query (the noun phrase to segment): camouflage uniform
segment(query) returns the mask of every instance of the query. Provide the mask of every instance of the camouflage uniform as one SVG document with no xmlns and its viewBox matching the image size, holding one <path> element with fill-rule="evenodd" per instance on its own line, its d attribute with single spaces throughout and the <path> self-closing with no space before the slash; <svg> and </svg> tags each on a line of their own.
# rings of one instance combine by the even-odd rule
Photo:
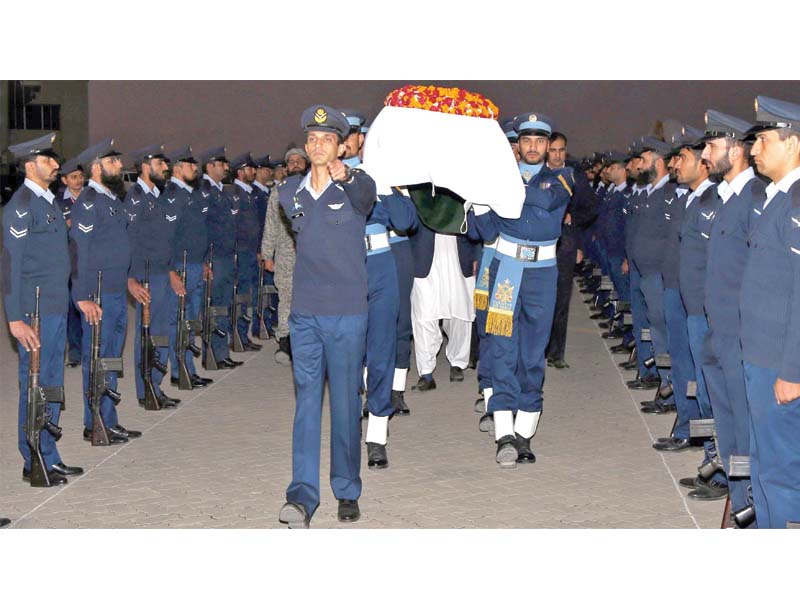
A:
<svg viewBox="0 0 800 600">
<path fill-rule="evenodd" d="M 281 183 L 272 188 L 268 204 L 263 237 L 262 236 L 261 253 L 264 260 L 274 259 L 275 265 L 274 282 L 279 294 L 277 337 L 281 338 L 289 336 L 288 320 L 291 306 L 293 273 L 296 259 L 295 241 L 288 219 L 280 209 L 277 189 Z"/>
</svg>

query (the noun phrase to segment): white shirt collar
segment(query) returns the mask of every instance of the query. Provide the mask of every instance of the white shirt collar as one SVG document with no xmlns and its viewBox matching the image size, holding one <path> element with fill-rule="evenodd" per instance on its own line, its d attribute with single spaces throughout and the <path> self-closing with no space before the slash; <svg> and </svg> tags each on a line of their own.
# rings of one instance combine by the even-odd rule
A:
<svg viewBox="0 0 800 600">
<path fill-rule="evenodd" d="M 257 181 L 254 181 L 253 184 L 254 186 L 267 193 L 270 192 L 270 188 L 262 184 Z"/>
<path fill-rule="evenodd" d="M 173 176 L 172 178 L 171 176 L 171 182 L 175 183 L 177 186 L 189 192 L 193 192 L 193 188 L 187 184 L 183 181 Z"/>
<path fill-rule="evenodd" d="M 64 199 L 73 201 L 73 202 L 77 200 L 77 197 L 73 196 L 68 187 L 64 189 L 63 197 Z"/>
<path fill-rule="evenodd" d="M 88 186 L 93 188 L 98 192 L 105 195 L 114 200 L 117 200 L 117 197 L 109 190 L 99 183 L 94 180 L 90 179 L 88 182 Z"/>
<path fill-rule="evenodd" d="M 244 190 L 249 193 L 252 193 L 253 189 L 253 187 L 247 184 L 240 180 L 236 179 L 235 181 L 234 179 L 234 184 L 238 186 Z"/>
<path fill-rule="evenodd" d="M 740 195 L 745 186 L 750 180 L 755 178 L 756 176 L 752 167 L 748 167 L 747 169 L 735 177 L 729 184 L 737 195 Z"/>
<path fill-rule="evenodd" d="M 722 200 L 724 206 L 730 198 L 734 195 L 734 191 L 730 184 L 725 180 L 724 180 L 718 184 L 717 191 L 718 194 Z"/>
<path fill-rule="evenodd" d="M 714 184 L 711 180 L 707 178 L 693 191 L 689 195 L 686 202 L 687 209 L 691 204 L 695 197 L 699 197 L 703 192 Z"/>
<path fill-rule="evenodd" d="M 777 184 L 773 182 L 768 185 L 766 189 L 766 199 L 764 209 L 779 192 L 787 193 L 793 184 L 800 180 L 800 166 L 791 171 L 782 179 Z"/>
<path fill-rule="evenodd" d="M 669 174 L 667 174 L 658 181 L 655 185 L 649 184 L 646 189 L 648 196 L 652 194 L 655 191 L 664 187 L 669 180 Z"/>
<path fill-rule="evenodd" d="M 223 185 L 220 181 L 220 183 L 215 182 L 208 174 L 204 174 L 202 178 L 208 181 L 215 187 L 220 191 L 223 191 Z"/>
<path fill-rule="evenodd" d="M 299 185 L 298 190 L 305 188 L 310 194 L 314 200 L 318 200 L 321 196 L 328 188 L 332 184 L 332 179 L 329 177 L 327 182 L 322 191 L 318 194 L 313 188 L 311 184 L 311 172 L 309 172 L 303 179 Z"/>
<path fill-rule="evenodd" d="M 609 189 L 609 193 L 620 191 L 622 191 L 626 189 L 628 184 L 627 181 L 623 181 L 621 184 L 617 185 L 618 184 L 613 184 Z"/>
<path fill-rule="evenodd" d="M 37 195 L 37 197 L 41 197 L 45 199 L 48 203 L 53 204 L 55 197 L 53 193 L 49 189 L 47 190 L 42 188 L 37 184 L 31 180 L 26 178 L 24 181 L 24 185 L 27 187 Z"/>
<path fill-rule="evenodd" d="M 150 194 L 157 198 L 159 197 L 160 193 L 158 187 L 154 185 L 152 189 L 148 188 L 147 184 L 140 178 L 137 178 L 137 183 L 145 192 Z"/>
</svg>

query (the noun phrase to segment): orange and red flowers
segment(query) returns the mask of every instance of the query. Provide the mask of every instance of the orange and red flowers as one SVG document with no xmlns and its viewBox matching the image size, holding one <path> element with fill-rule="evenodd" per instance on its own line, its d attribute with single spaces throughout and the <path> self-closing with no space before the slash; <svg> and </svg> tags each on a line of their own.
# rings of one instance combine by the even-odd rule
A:
<svg viewBox="0 0 800 600">
<path fill-rule="evenodd" d="M 385 106 L 390 106 L 421 109 L 430 111 L 474 117 L 499 119 L 499 109 L 493 102 L 481 94 L 469 92 L 459 88 L 446 88 L 433 86 L 407 85 L 390 93 L 385 100 Z"/>
</svg>

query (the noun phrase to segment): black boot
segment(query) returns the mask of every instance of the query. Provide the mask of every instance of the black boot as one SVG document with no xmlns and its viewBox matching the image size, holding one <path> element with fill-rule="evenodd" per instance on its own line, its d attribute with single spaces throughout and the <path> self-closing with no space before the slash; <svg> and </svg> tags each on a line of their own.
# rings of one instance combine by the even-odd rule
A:
<svg viewBox="0 0 800 600">
<path fill-rule="evenodd" d="M 391 402 L 394 409 L 394 415 L 410 415 L 410 410 L 404 400 L 404 392 L 402 391 L 392 390 L 391 395 Z"/>
<path fill-rule="evenodd" d="M 533 438 L 525 438 L 516 433 L 515 444 L 517 449 L 518 457 L 516 462 L 519 464 L 536 463 L 536 458 L 530 447 L 531 439 Z"/>
<path fill-rule="evenodd" d="M 292 361 L 292 356 L 290 342 L 290 338 L 286 336 L 278 339 L 279 347 L 275 354 L 275 359 L 277 363 L 286 366 L 290 365 Z"/>
</svg>

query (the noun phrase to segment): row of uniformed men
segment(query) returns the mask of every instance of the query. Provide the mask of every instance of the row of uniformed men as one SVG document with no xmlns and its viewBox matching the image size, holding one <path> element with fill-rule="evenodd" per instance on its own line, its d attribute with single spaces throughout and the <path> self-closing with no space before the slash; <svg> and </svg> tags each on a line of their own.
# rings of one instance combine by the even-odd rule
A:
<svg viewBox="0 0 800 600">
<path fill-rule="evenodd" d="M 599 167 L 598 193 L 604 196 L 590 254 L 612 282 L 620 300 L 631 303 L 632 329 L 614 327 L 603 336 L 624 338 L 612 351 L 623 353 L 635 342 L 637 358 L 621 365 L 638 371 L 636 379 L 627 384 L 633 389 L 660 388 L 655 401 L 643 402 L 642 412 L 654 414 L 678 413 L 670 435 L 652 445 L 658 451 L 683 451 L 694 445 L 689 422 L 713 417 L 715 438 L 704 443 L 704 459 L 697 476 L 680 480 L 695 500 L 712 500 L 728 497 L 738 525 L 779 528 L 800 520 L 800 447 L 797 434 L 800 421 L 800 365 L 797 322 L 800 315 L 800 105 L 761 96 L 756 99 L 756 124 L 715 110 L 707 110 L 705 132 L 685 127 L 665 132 L 665 139 L 642 137 L 625 153 L 607 153 Z M 651 341 L 642 341 L 642 330 L 649 330 Z M 596 318 L 610 317 L 600 309 Z"/>
<path fill-rule="evenodd" d="M 149 303 L 152 335 L 169 337 L 169 346 L 158 348 L 159 362 L 171 365 L 171 383 L 178 384 L 176 341 L 178 297 L 185 296 L 187 321 L 199 319 L 205 281 L 211 272 L 207 261 L 213 246 L 212 304 L 216 307 L 231 306 L 234 280 L 234 255 L 238 260 L 239 293 L 255 296 L 261 271 L 258 259 L 269 191 L 264 171 L 274 167 L 267 157 L 254 161 L 248 153 L 228 161 L 223 147 L 209 150 L 199 157 L 205 171 L 200 181 L 191 147 L 184 148 L 166 157 L 161 146 L 148 147 L 133 154 L 141 176 L 122 201 L 114 192 L 121 189 L 122 163 L 111 139 L 91 147 L 63 166 L 53 148 L 54 134 L 10 148 L 26 172 L 26 180 L 4 209 L 4 254 L 5 308 L 11 331 L 20 343 L 19 449 L 24 458 L 23 479 L 30 479 L 30 454 L 25 431 L 29 350 L 41 345 L 42 385 L 63 386 L 63 357 L 66 335 L 66 310 L 71 297 L 82 313 L 82 353 L 84 401 L 84 439 L 91 439 L 92 416 L 88 401 L 92 326 L 102 320 L 101 358 L 120 357 L 127 325 L 126 290 L 137 302 L 137 332 L 141 325 L 143 304 Z M 217 368 L 230 369 L 242 363 L 229 358 L 230 327 L 237 326 L 245 350 L 261 349 L 248 338 L 251 320 L 255 336 L 261 319 L 249 319 L 243 309 L 235 326 L 227 314 L 215 318 L 219 335 L 211 335 L 211 344 L 203 349 L 204 355 L 213 351 Z M 63 464 L 51 431 L 42 430 L 40 447 L 51 484 L 66 484 L 66 476 L 82 474 L 82 469 Z M 110 443 L 119 444 L 142 435 L 120 425 L 113 399 L 105 394 L 101 401 L 101 413 Z M 140 404 L 144 403 L 145 385 L 141 370 L 141 336 L 135 336 L 136 391 Z M 181 401 L 160 390 L 162 374 L 155 368 L 150 374 L 162 408 L 174 408 Z M 38 340 L 29 327 L 36 287 L 40 288 L 41 330 Z M 192 387 L 207 386 L 213 380 L 198 376 L 189 349 L 185 357 Z M 61 170 L 69 187 L 59 203 L 49 189 Z M 232 190 L 224 190 L 222 181 L 231 165 L 236 177 Z M 51 423 L 58 425 L 60 404 L 48 403 Z M 102 273 L 102 309 L 95 299 L 98 273 Z M 116 391 L 116 373 L 108 373 L 108 388 Z M 81 172 L 89 176 L 88 185 L 83 189 Z M 165 179 L 171 161 L 173 177 Z M 181 279 L 185 257 L 185 285 Z M 268 313 L 263 322 L 272 324 Z"/>
</svg>

